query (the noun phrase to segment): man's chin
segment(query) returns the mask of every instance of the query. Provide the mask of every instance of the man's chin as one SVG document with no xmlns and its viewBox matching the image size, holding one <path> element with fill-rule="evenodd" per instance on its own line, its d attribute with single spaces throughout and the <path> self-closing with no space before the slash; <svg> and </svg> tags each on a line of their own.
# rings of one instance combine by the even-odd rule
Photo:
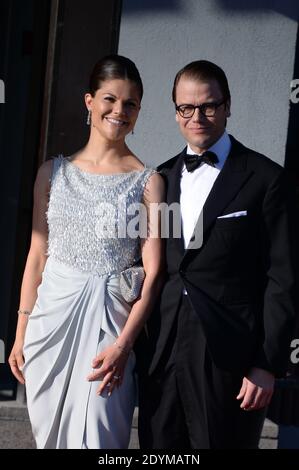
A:
<svg viewBox="0 0 299 470">
<path fill-rule="evenodd" d="M 207 139 L 198 139 L 190 141 L 189 142 L 191 148 L 194 147 L 202 152 L 206 150 L 213 145 L 214 141 L 214 140 L 209 138 Z"/>
</svg>

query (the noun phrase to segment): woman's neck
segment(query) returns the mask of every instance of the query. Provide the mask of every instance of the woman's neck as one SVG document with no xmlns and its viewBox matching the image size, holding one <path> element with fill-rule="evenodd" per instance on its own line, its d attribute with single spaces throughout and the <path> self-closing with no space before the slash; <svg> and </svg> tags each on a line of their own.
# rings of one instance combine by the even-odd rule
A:
<svg viewBox="0 0 299 470">
<path fill-rule="evenodd" d="M 88 142 L 85 146 L 80 153 L 82 159 L 87 160 L 91 162 L 95 165 L 98 165 L 102 163 L 108 162 L 112 163 L 113 162 L 117 163 L 122 157 L 129 154 L 130 152 L 125 142 L 121 141 L 116 142 L 114 141 L 104 141 L 101 139 L 94 139 L 90 138 Z"/>
</svg>

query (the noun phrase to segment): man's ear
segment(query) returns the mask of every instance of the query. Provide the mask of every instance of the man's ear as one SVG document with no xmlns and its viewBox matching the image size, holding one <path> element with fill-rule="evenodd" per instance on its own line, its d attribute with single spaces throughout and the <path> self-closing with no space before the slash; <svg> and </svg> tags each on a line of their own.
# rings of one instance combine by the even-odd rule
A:
<svg viewBox="0 0 299 470">
<path fill-rule="evenodd" d="M 225 105 L 226 111 L 226 116 L 227 118 L 231 116 L 231 109 L 230 111 L 231 104 L 230 100 L 228 100 Z"/>
<path fill-rule="evenodd" d="M 175 113 L 175 118 L 176 122 L 179 122 L 179 119 L 178 112 Z"/>
</svg>

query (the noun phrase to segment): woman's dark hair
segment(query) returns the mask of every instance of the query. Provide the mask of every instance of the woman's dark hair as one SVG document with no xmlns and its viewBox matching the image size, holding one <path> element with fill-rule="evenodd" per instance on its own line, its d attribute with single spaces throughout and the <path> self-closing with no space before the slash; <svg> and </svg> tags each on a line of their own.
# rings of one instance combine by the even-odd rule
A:
<svg viewBox="0 0 299 470">
<path fill-rule="evenodd" d="M 173 102 L 176 103 L 176 90 L 178 83 L 182 76 L 196 81 L 200 81 L 204 82 L 212 80 L 216 80 L 221 90 L 224 99 L 227 104 L 231 97 L 229 88 L 227 78 L 224 72 L 220 67 L 213 63 L 205 60 L 193 61 L 195 62 L 190 63 L 181 69 L 177 74 L 175 78 L 173 87 L 172 96 Z"/>
<path fill-rule="evenodd" d="M 101 85 L 104 81 L 116 79 L 127 79 L 133 82 L 137 86 L 141 101 L 143 94 L 143 86 L 141 78 L 138 70 L 134 62 L 127 58 L 123 56 L 113 54 L 104 57 L 96 63 L 91 74 L 89 82 L 89 93 L 93 96 L 95 95 L 97 90 L 101 87 Z"/>
</svg>

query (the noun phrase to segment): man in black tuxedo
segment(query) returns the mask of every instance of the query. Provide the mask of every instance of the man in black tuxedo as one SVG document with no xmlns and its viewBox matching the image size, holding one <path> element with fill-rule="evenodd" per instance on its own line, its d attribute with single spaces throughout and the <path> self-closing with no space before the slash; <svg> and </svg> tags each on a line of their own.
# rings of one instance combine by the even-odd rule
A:
<svg viewBox="0 0 299 470">
<path fill-rule="evenodd" d="M 183 152 L 161 165 L 159 169 L 167 184 L 167 204 L 179 203 L 182 223 L 182 235 L 177 237 L 172 229 L 166 243 L 167 279 L 156 307 L 147 325 L 147 339 L 143 338 L 143 350 L 139 359 L 140 365 L 139 435 L 141 447 L 161 449 L 174 448 L 257 448 L 267 406 L 271 400 L 275 378 L 285 374 L 290 351 L 290 343 L 295 317 L 294 233 L 292 225 L 297 215 L 293 211 L 293 196 L 283 168 L 266 157 L 247 148 L 225 132 L 226 122 L 230 114 L 230 92 L 226 76 L 222 69 L 209 61 L 196 61 L 183 68 L 176 76 L 173 91 L 177 122 L 187 145 Z"/>
</svg>

